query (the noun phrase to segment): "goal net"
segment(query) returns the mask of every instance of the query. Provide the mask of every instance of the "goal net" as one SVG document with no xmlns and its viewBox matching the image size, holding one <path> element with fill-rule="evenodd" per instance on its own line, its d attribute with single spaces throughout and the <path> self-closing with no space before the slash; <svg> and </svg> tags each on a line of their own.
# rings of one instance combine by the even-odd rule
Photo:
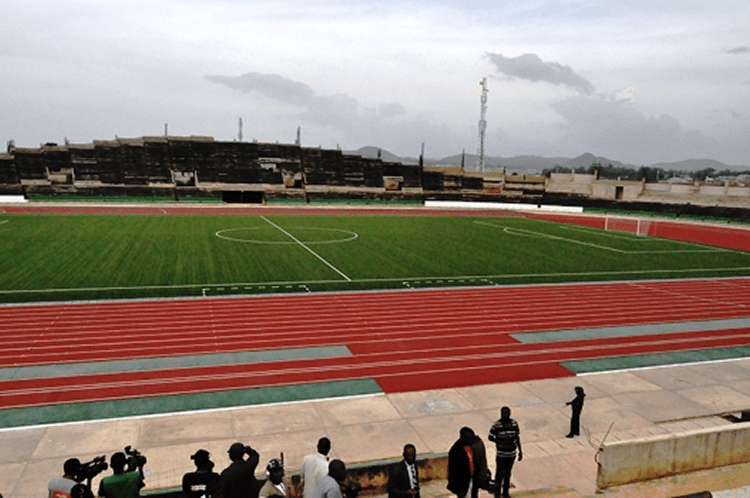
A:
<svg viewBox="0 0 750 498">
<path fill-rule="evenodd" d="M 617 231 L 631 233 L 640 236 L 648 236 L 651 220 L 630 217 L 606 216 L 605 221 L 605 230 L 610 231 Z"/>
</svg>

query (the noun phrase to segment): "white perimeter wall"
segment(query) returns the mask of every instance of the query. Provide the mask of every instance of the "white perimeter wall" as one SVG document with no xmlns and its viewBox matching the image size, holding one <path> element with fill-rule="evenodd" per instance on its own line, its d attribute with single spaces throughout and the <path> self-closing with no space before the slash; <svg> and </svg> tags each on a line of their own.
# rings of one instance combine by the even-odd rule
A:
<svg viewBox="0 0 750 498">
<path fill-rule="evenodd" d="M 750 462 L 750 421 L 723 427 L 690 431 L 680 435 L 656 436 L 630 441 L 622 441 L 604 444 L 598 456 L 597 488 L 604 489 L 610 487 L 661 478 L 696 471 Z"/>
<path fill-rule="evenodd" d="M 516 210 L 521 211 L 549 211 L 560 212 L 583 213 L 583 207 L 569 206 L 544 205 L 515 203 L 474 202 L 450 201 L 434 201 L 426 200 L 424 204 L 427 207 L 437 208 L 484 209 Z"/>
</svg>

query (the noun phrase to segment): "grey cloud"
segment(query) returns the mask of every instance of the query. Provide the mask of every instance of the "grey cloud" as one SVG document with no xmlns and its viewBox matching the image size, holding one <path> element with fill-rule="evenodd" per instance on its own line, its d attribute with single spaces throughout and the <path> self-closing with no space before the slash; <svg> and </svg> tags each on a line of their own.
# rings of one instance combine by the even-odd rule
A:
<svg viewBox="0 0 750 498">
<path fill-rule="evenodd" d="M 598 98 L 575 97 L 553 103 L 552 108 L 567 121 L 562 127 L 564 135 L 561 143 L 571 144 L 577 150 L 586 150 L 596 153 L 605 153 L 611 157 L 617 157 L 630 162 L 644 164 L 687 157 L 706 157 L 717 150 L 717 144 L 695 131 L 685 130 L 675 118 L 665 115 L 658 117 L 648 117 L 634 108 L 630 102 Z"/>
<path fill-rule="evenodd" d="M 465 146 L 463 137 L 458 137 L 447 127 L 434 124 L 434 120 L 430 117 L 409 118 L 407 110 L 402 104 L 394 102 L 381 104 L 377 109 L 364 108 L 356 99 L 345 94 L 325 96 L 317 95 L 308 85 L 273 74 L 249 73 L 235 77 L 227 76 L 205 76 L 206 80 L 246 93 L 258 92 L 279 102 L 295 105 L 300 108 L 299 117 L 312 125 L 324 127 L 342 143 L 375 144 L 396 151 L 418 151 L 421 141 L 439 145 L 444 156 L 451 154 Z"/>
<path fill-rule="evenodd" d="M 574 72 L 571 67 L 554 62 L 544 62 L 535 54 L 527 54 L 513 58 L 509 58 L 499 54 L 487 53 L 487 57 L 496 67 L 498 72 L 508 76 L 536 82 L 546 82 L 556 85 L 564 85 L 574 89 L 583 95 L 591 95 L 594 91 L 594 86 L 587 80 Z"/>
<path fill-rule="evenodd" d="M 406 115 L 406 109 L 401 104 L 397 103 L 386 103 L 380 105 L 379 110 L 379 114 L 383 117 L 387 118 L 391 118 Z"/>
<path fill-rule="evenodd" d="M 225 85 L 233 89 L 248 93 L 255 91 L 275 100 L 285 103 L 297 105 L 310 105 L 315 99 L 315 95 L 309 85 L 284 78 L 276 74 L 265 74 L 253 72 L 234 77 L 213 75 L 206 76 L 205 79 L 211 82 Z"/>
<path fill-rule="evenodd" d="M 741 46 L 743 47 L 738 47 L 731 49 L 726 50 L 726 53 L 731 54 L 739 54 L 750 53 L 750 47 L 749 47 Z"/>
</svg>

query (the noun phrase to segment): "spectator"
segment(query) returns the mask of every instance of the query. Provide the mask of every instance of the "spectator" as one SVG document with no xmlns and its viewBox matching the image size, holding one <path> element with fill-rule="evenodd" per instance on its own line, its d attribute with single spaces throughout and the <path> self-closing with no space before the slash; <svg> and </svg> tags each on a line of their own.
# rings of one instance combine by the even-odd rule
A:
<svg viewBox="0 0 750 498">
<path fill-rule="evenodd" d="M 388 480 L 387 488 L 389 498 L 420 498 L 418 470 L 416 464 L 416 450 L 414 444 L 406 444 L 403 450 L 403 460 L 391 467 Z"/>
<path fill-rule="evenodd" d="M 259 493 L 259 498 L 266 498 L 277 497 L 284 498 L 287 496 L 286 489 L 283 480 L 285 473 L 283 463 L 280 459 L 271 459 L 267 465 L 266 472 L 267 478 Z"/>
<path fill-rule="evenodd" d="M 300 471 L 300 486 L 303 490 L 303 498 L 312 498 L 320 479 L 328 475 L 329 469 L 328 457 L 331 447 L 331 442 L 327 437 L 323 437 L 318 440 L 317 447 L 317 453 L 307 455 L 303 458 Z"/>
<path fill-rule="evenodd" d="M 142 466 L 137 467 L 137 470 L 130 465 L 126 471 L 127 456 L 122 452 L 118 452 L 113 454 L 110 460 L 110 465 L 113 471 L 113 475 L 105 477 L 101 480 L 98 493 L 99 497 L 114 498 L 138 498 L 140 489 L 145 486 Z"/>
<path fill-rule="evenodd" d="M 488 439 L 496 444 L 496 489 L 495 496 L 500 497 L 509 498 L 509 493 L 511 472 L 517 455 L 519 463 L 523 457 L 520 438 L 520 430 L 516 421 L 510 418 L 511 412 L 510 408 L 506 406 L 501 408 L 501 418 L 494 423 L 490 431 Z"/>
<path fill-rule="evenodd" d="M 93 493 L 89 487 L 90 486 L 80 483 L 74 486 L 71 490 L 71 498 L 94 498 Z"/>
<path fill-rule="evenodd" d="M 80 467 L 80 461 L 76 458 L 70 458 L 64 462 L 63 469 L 65 474 L 61 477 L 56 477 L 50 480 L 48 486 L 49 494 L 49 498 L 71 498 L 71 489 L 78 483 L 75 479 Z"/>
<path fill-rule="evenodd" d="M 448 471 L 448 484 L 447 488 L 459 498 L 464 498 L 467 494 L 471 487 L 471 498 L 477 498 L 479 489 L 488 486 L 489 472 L 487 465 L 485 447 L 481 438 L 469 427 L 463 427 L 460 431 L 460 437 L 449 450 Z"/>
<path fill-rule="evenodd" d="M 259 486 L 254 474 L 259 461 L 259 454 L 254 449 L 239 442 L 236 442 L 230 446 L 228 451 L 229 457 L 232 462 L 227 468 L 223 470 L 220 476 L 220 485 L 222 498 L 258 498 Z"/>
<path fill-rule="evenodd" d="M 576 395 L 574 399 L 566 403 L 566 406 L 571 406 L 572 410 L 570 426 L 570 433 L 565 437 L 570 438 L 580 435 L 580 415 L 583 407 L 585 394 L 583 387 L 577 386 L 574 388 Z"/>
<path fill-rule="evenodd" d="M 343 461 L 336 459 L 331 461 L 328 467 L 328 474 L 319 479 L 317 487 L 315 492 L 312 498 L 343 498 L 341 488 L 346 478 L 346 468 Z"/>
<path fill-rule="evenodd" d="M 213 469 L 215 465 L 210 459 L 210 453 L 204 449 L 200 449 L 191 457 L 196 467 L 196 471 L 184 474 L 182 481 L 182 488 L 187 498 L 217 498 L 220 496 L 219 489 L 219 482 L 220 476 Z"/>
</svg>

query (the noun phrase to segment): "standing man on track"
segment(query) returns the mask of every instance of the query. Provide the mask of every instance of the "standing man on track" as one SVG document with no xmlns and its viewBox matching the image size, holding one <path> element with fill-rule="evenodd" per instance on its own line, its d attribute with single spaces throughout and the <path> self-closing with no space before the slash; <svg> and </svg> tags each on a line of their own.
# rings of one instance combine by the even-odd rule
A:
<svg viewBox="0 0 750 498">
<path fill-rule="evenodd" d="M 509 498 L 509 493 L 511 472 L 517 455 L 519 463 L 523 457 L 520 438 L 520 430 L 517 422 L 510 417 L 511 411 L 509 407 L 505 406 L 501 408 L 501 418 L 494 423 L 490 430 L 488 439 L 496 444 L 496 498 Z"/>
</svg>

